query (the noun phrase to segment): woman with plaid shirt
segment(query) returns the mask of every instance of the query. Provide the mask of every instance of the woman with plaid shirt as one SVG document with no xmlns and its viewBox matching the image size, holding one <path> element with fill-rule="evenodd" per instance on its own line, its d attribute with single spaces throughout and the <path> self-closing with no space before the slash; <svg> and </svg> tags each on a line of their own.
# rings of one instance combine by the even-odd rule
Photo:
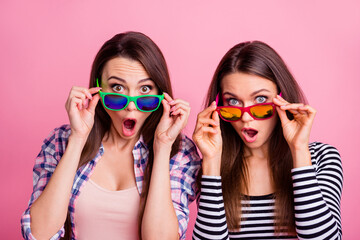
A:
<svg viewBox="0 0 360 240">
<path fill-rule="evenodd" d="M 55 129 L 44 141 L 41 151 L 36 159 L 33 171 L 33 191 L 28 206 L 21 219 L 23 238 L 28 239 L 113 239 L 184 239 L 189 215 L 188 204 L 195 199 L 194 181 L 200 162 L 195 146 L 181 131 L 187 123 L 190 110 L 189 104 L 181 99 L 173 99 L 169 76 L 165 60 L 160 50 L 152 40 L 143 34 L 135 32 L 128 32 L 116 35 L 105 43 L 96 56 L 92 66 L 89 88 L 77 87 L 72 88 L 66 103 L 70 124 Z"/>
</svg>

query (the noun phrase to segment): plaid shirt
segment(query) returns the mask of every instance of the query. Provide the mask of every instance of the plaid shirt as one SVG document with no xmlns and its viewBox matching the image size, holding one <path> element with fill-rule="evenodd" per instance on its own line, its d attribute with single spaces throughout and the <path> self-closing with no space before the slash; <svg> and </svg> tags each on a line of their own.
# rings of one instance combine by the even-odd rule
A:
<svg viewBox="0 0 360 240">
<path fill-rule="evenodd" d="M 179 233 L 180 239 L 185 239 L 185 234 L 189 217 L 189 213 L 188 204 L 192 202 L 196 197 L 196 192 L 195 181 L 197 172 L 200 166 L 200 160 L 195 146 L 190 139 L 183 135 L 180 144 L 180 151 L 170 159 L 170 171 L 171 193 L 173 204 L 179 223 Z M 21 220 L 22 234 L 25 239 L 35 239 L 31 233 L 30 221 L 30 207 L 43 191 L 52 175 L 65 150 L 71 130 L 69 125 L 64 125 L 59 128 L 57 128 L 45 139 L 40 152 L 35 161 L 33 172 L 33 191 L 27 208 L 23 214 Z M 74 179 L 68 208 L 70 215 L 72 230 L 72 239 L 76 239 L 76 234 L 74 222 L 74 210 L 75 202 L 80 193 L 81 188 L 90 177 L 98 161 L 104 153 L 102 144 L 95 158 L 85 165 L 81 166 L 77 171 Z M 132 151 L 134 159 L 134 168 L 137 186 L 139 193 L 141 193 L 144 179 L 144 174 L 149 152 L 147 147 L 144 142 L 141 136 Z M 64 234 L 64 226 L 50 239 L 60 239 Z"/>
</svg>

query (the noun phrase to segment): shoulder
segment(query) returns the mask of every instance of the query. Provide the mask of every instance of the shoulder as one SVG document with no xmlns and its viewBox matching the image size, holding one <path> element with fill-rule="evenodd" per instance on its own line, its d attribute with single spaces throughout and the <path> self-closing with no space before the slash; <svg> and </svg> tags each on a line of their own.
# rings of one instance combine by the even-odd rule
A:
<svg viewBox="0 0 360 240">
<path fill-rule="evenodd" d="M 69 124 L 65 124 L 58 127 L 57 127 L 51 131 L 49 135 L 48 135 L 46 139 L 49 139 L 47 140 L 62 138 L 67 139 L 69 136 L 71 132 L 71 129 Z"/>
<path fill-rule="evenodd" d="M 179 146 L 179 151 L 185 151 L 183 152 L 187 151 L 189 152 L 192 151 L 197 151 L 196 147 L 193 141 L 188 137 L 184 134 L 181 134 L 181 140 Z"/>
<path fill-rule="evenodd" d="M 318 142 L 313 142 L 309 144 L 309 150 L 311 154 L 312 162 L 314 164 L 318 167 L 324 167 L 325 165 L 329 165 L 338 166 L 341 170 L 342 166 L 341 161 L 341 157 L 339 151 L 333 146 L 329 144 Z"/>
<path fill-rule="evenodd" d="M 66 124 L 59 126 L 50 132 L 48 136 L 44 139 L 42 147 L 43 150 L 47 149 L 47 151 L 54 150 L 52 151 L 57 151 L 65 148 L 69 138 L 71 131 L 70 125 Z"/>
<path fill-rule="evenodd" d="M 195 145 L 192 140 L 185 135 L 181 133 L 181 137 L 178 151 L 172 158 L 174 165 L 178 165 L 191 164 L 199 165 L 200 163 L 200 158 L 198 154 L 197 149 Z"/>
</svg>

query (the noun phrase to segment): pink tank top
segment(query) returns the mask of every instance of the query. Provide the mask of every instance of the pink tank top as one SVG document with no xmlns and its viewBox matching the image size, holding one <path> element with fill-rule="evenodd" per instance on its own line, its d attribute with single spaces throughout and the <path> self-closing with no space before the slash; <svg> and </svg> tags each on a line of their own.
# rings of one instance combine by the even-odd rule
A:
<svg viewBox="0 0 360 240">
<path fill-rule="evenodd" d="M 75 204 L 75 228 L 77 239 L 81 240 L 116 239 L 133 240 L 138 239 L 138 216 L 140 197 L 136 187 L 118 191 L 112 191 L 102 188 L 90 179 L 88 180 L 82 188 L 81 192 Z"/>
</svg>

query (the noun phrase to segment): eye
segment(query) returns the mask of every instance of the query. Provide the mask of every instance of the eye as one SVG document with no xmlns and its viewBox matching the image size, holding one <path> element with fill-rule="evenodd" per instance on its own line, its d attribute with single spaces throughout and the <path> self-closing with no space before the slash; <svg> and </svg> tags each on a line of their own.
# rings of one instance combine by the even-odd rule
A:
<svg viewBox="0 0 360 240">
<path fill-rule="evenodd" d="M 257 96 L 259 97 L 255 97 L 257 98 L 255 99 L 257 103 L 265 103 L 266 102 L 268 98 L 265 96 Z"/>
<path fill-rule="evenodd" d="M 149 93 L 152 89 L 152 86 L 144 85 L 146 86 L 141 86 L 140 91 L 141 93 L 145 94 Z"/>
<path fill-rule="evenodd" d="M 116 92 L 123 92 L 124 91 L 124 87 L 122 85 L 116 84 L 112 86 L 113 91 Z"/>
<path fill-rule="evenodd" d="M 233 98 L 228 98 L 230 99 L 226 99 L 226 102 L 229 104 L 227 105 L 234 106 L 239 104 L 239 101 L 238 100 Z"/>
</svg>

